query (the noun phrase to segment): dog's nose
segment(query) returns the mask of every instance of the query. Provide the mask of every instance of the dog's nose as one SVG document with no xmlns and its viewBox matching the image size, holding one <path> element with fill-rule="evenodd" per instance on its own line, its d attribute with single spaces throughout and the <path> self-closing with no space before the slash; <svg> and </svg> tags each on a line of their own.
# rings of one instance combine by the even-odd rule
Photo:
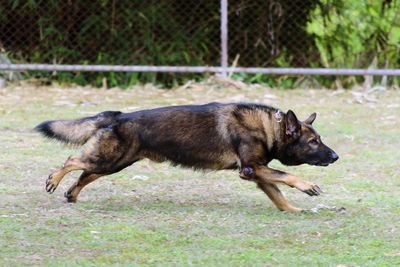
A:
<svg viewBox="0 0 400 267">
<path fill-rule="evenodd" d="M 339 157 L 336 153 L 332 151 L 331 153 L 331 157 L 332 161 L 333 162 L 337 161 L 339 158 Z"/>
</svg>

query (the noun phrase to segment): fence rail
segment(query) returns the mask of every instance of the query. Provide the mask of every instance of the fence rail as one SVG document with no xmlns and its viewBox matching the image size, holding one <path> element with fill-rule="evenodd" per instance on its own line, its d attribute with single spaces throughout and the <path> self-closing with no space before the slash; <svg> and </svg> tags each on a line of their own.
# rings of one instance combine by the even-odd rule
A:
<svg viewBox="0 0 400 267">
<path fill-rule="evenodd" d="M 358 75 L 365 76 L 400 76 L 400 69 L 352 69 L 316 68 L 281 68 L 231 67 L 207 66 L 135 66 L 113 65 L 77 65 L 55 64 L 0 64 L 0 70 L 7 71 L 64 71 L 87 72 L 159 72 L 182 73 L 246 73 L 255 74 L 259 73 L 263 74 L 286 75 L 329 75 L 354 76 Z"/>
<path fill-rule="evenodd" d="M 144 1 L 138 0 L 71 1 L 54 0 L 49 1 L 0 1 L 0 55 L 8 61 L 0 60 L 0 71 L 51 71 L 106 72 L 217 73 L 224 75 L 231 73 L 252 73 L 287 75 L 331 75 L 400 76 L 398 67 L 400 63 L 400 0 L 371 0 L 349 1 L 319 0 L 281 0 L 195 1 L 173 0 Z"/>
</svg>

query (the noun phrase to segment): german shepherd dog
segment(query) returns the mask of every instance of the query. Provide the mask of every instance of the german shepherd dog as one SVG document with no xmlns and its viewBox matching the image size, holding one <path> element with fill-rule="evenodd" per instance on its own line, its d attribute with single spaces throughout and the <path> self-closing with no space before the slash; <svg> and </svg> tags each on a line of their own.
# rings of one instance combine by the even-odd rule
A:
<svg viewBox="0 0 400 267">
<path fill-rule="evenodd" d="M 69 157 L 61 168 L 50 174 L 46 182 L 46 192 L 53 193 L 65 175 L 73 170 L 83 170 L 82 174 L 64 195 L 68 202 L 76 202 L 80 191 L 87 185 L 100 177 L 117 172 L 144 158 L 157 162 L 169 161 L 176 165 L 206 170 L 223 170 L 227 169 L 238 170 L 242 179 L 253 181 L 269 197 L 279 210 L 297 212 L 303 210 L 290 204 L 278 188 L 276 184 L 285 184 L 313 196 L 319 195 L 322 191 L 318 185 L 300 179 L 294 175 L 269 168 L 268 163 L 275 159 L 286 165 L 296 165 L 305 164 L 326 166 L 336 161 L 339 157 L 334 151 L 322 143 L 320 135 L 313 129 L 312 124 L 316 117 L 316 113 L 311 114 L 305 121 L 299 121 L 293 111 L 284 112 L 271 106 L 243 103 L 211 103 L 203 105 L 172 106 L 127 113 L 116 111 L 105 111 L 94 116 L 73 120 L 65 120 L 45 121 L 34 128 L 47 137 L 56 139 L 66 143 L 86 146 L 79 157 Z"/>
</svg>

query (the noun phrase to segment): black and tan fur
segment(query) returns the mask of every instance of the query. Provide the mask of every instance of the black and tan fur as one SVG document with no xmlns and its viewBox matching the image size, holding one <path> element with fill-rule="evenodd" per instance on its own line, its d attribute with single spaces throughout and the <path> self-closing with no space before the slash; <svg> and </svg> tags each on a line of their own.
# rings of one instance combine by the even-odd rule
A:
<svg viewBox="0 0 400 267">
<path fill-rule="evenodd" d="M 310 195 L 319 195 L 321 191 L 317 185 L 300 179 L 294 175 L 269 168 L 268 163 L 275 158 L 286 165 L 299 165 L 304 163 L 325 166 L 335 161 L 338 157 L 335 152 L 323 144 L 319 135 L 311 126 L 316 116 L 314 112 L 305 122 L 299 121 L 291 110 L 286 113 L 269 106 L 254 104 L 231 104 L 211 103 L 203 105 L 173 106 L 127 113 L 111 111 L 102 112 L 95 116 L 74 120 L 47 121 L 40 124 L 35 129 L 48 137 L 57 139 L 63 142 L 86 146 L 81 156 L 68 158 L 63 167 L 52 173 L 46 181 L 46 190 L 52 194 L 64 176 L 69 172 L 76 170 L 84 171 L 79 178 L 65 194 L 68 202 L 76 202 L 79 193 L 88 184 L 102 176 L 117 172 L 139 160 L 146 158 L 158 162 L 169 161 L 174 164 L 193 168 L 210 170 L 237 169 L 243 179 L 254 181 L 268 196 L 280 210 L 297 211 L 302 210 L 289 204 L 276 185 L 284 184 L 298 189 Z"/>
</svg>

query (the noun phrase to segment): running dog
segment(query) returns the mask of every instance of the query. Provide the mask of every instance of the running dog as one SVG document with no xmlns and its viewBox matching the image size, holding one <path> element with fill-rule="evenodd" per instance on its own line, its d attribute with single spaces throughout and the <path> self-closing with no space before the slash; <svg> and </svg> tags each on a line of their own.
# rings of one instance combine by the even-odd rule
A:
<svg viewBox="0 0 400 267">
<path fill-rule="evenodd" d="M 294 112 L 290 110 L 285 113 L 274 107 L 259 104 L 237 103 L 211 103 L 203 105 L 172 106 L 126 113 L 115 111 L 105 111 L 94 116 L 73 120 L 63 120 L 45 121 L 34 129 L 47 137 L 56 139 L 69 144 L 85 145 L 82 155 L 68 158 L 63 167 L 50 174 L 46 182 L 46 192 L 53 193 L 65 175 L 71 171 L 82 170 L 82 174 L 64 195 L 68 202 L 76 202 L 80 191 L 87 185 L 102 176 L 118 172 L 138 161 L 146 158 L 156 162 L 169 161 L 176 165 L 205 170 L 223 170 L 227 169 L 238 170 L 242 179 L 253 181 L 269 197 L 279 210 L 297 212 L 303 210 L 291 205 L 278 188 L 276 184 L 285 184 L 313 196 L 319 195 L 322 191 L 318 185 L 302 180 L 294 175 L 269 168 L 268 164 L 275 159 L 286 165 L 296 165 L 305 164 L 326 166 L 338 160 L 338 155 L 321 141 L 320 135 L 313 129 L 312 124 L 316 117 L 316 113 L 311 114 L 305 121 L 299 121 Z"/>
</svg>

